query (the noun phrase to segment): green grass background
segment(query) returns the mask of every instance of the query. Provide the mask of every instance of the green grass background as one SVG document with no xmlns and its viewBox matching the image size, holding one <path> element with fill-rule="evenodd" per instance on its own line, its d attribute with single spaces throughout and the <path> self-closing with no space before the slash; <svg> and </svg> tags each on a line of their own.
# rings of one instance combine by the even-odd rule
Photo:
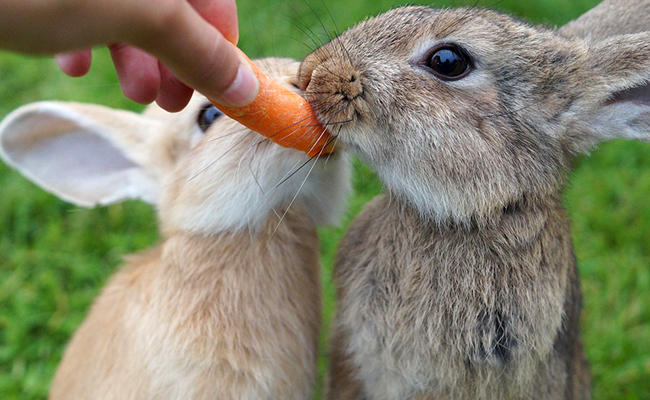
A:
<svg viewBox="0 0 650 400">
<path fill-rule="evenodd" d="M 90 304 L 107 278 L 120 264 L 122 255 L 153 245 L 158 239 L 154 214 L 147 205 L 132 202 L 91 210 L 79 209 L 41 191 L 4 165 L 0 166 L 0 399 L 41 399 L 46 397 L 49 383 L 67 341 L 83 318 Z M 594 381 L 595 399 L 650 399 L 650 201 L 650 144 L 616 141 L 604 145 L 589 157 L 578 159 L 565 198 L 573 223 L 573 234 L 584 293 L 583 330 Z M 279 56 L 303 57 L 315 44 L 308 36 L 317 36 L 317 41 L 366 17 L 387 10 L 401 2 L 380 0 L 327 0 L 327 7 L 319 0 L 240 0 L 241 47 L 252 57 Z M 80 79 L 68 78 L 58 71 L 52 59 L 38 59 L 0 53 L 0 118 L 22 104 L 45 99 L 74 100 L 136 110 L 142 109 L 122 97 L 106 51 L 98 50 L 90 75 Z M 597 0 L 506 0 L 499 2 L 484 1 L 478 3 L 509 12 L 537 23 L 561 25 L 595 5 Z M 330 275 L 334 251 L 344 228 L 322 228 L 325 300 L 325 331 L 322 342 L 326 348 L 326 333 L 334 308 Z M 348 222 L 382 187 L 368 168 L 355 162 L 355 195 L 351 201 Z M 475 0 L 430 2 L 438 7 L 473 4 Z M 315 398 L 320 398 L 326 359 L 323 355 L 319 364 L 321 373 Z"/>
</svg>

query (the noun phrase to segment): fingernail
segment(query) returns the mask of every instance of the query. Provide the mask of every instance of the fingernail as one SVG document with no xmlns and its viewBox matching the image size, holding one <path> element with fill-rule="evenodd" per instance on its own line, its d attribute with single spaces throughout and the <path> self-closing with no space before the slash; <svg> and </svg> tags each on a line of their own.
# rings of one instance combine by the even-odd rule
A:
<svg viewBox="0 0 650 400">
<path fill-rule="evenodd" d="M 243 66 L 240 65 L 235 79 L 229 88 L 220 97 L 230 105 L 237 107 L 241 107 L 250 104 L 258 94 L 259 88 L 259 83 L 253 72 Z"/>
</svg>

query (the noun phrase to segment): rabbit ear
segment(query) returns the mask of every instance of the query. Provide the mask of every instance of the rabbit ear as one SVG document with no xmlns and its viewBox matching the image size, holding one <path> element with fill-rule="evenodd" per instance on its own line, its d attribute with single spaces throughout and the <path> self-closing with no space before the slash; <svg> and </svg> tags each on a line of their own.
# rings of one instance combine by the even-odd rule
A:
<svg viewBox="0 0 650 400">
<path fill-rule="evenodd" d="M 570 22 L 558 30 L 566 36 L 585 38 L 591 40 L 601 40 L 611 36 L 632 33 L 647 31 L 650 27 L 650 20 L 647 15 L 650 15 L 650 3 L 646 0 L 603 0 L 595 7 L 575 20 Z"/>
<path fill-rule="evenodd" d="M 596 75 L 593 87 L 587 89 L 587 93 L 594 93 L 599 106 L 592 109 L 586 121 L 588 128 L 595 136 L 596 141 L 618 138 L 650 140 L 650 33 L 617 36 L 601 42 L 590 49 L 590 63 Z"/>
<path fill-rule="evenodd" d="M 157 122 L 131 112 L 114 110 L 99 106 L 65 103 L 42 102 L 21 107 L 9 115 L 0 125 L 0 154 L 5 161 L 39 186 L 65 200 L 81 206 L 104 205 L 138 197 L 150 203 L 156 202 L 159 183 L 155 177 L 156 173 L 143 167 L 151 163 L 150 147 L 145 144 L 160 130 Z"/>
</svg>

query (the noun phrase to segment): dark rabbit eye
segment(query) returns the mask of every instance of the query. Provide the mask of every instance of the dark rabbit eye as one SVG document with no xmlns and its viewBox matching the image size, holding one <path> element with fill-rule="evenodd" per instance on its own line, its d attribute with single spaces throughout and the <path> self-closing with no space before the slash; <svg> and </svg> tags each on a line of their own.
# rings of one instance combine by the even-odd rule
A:
<svg viewBox="0 0 650 400">
<path fill-rule="evenodd" d="M 201 110 L 198 116 L 198 124 L 200 128 L 203 132 L 207 131 L 214 122 L 220 117 L 224 114 L 218 108 L 213 105 L 208 105 Z"/>
<path fill-rule="evenodd" d="M 455 46 L 451 45 L 445 45 L 445 46 L 437 48 L 428 58 L 424 64 L 433 71 L 435 75 L 444 80 L 457 80 L 466 76 L 469 72 L 471 68 L 469 58 L 462 50 Z"/>
</svg>

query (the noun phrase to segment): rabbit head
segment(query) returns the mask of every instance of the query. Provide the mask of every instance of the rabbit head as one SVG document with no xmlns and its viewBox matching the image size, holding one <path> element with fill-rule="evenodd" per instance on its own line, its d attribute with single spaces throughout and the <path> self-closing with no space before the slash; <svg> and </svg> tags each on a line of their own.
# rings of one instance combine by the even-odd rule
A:
<svg viewBox="0 0 650 400">
<path fill-rule="evenodd" d="M 144 200 L 157 206 L 163 232 L 182 231 L 201 234 L 247 229 L 254 231 L 275 215 L 281 216 L 291 205 L 303 207 L 317 223 L 332 223 L 343 210 L 349 183 L 349 169 L 344 154 L 338 153 L 326 159 L 311 159 L 299 151 L 280 147 L 226 117 L 201 95 L 195 95 L 187 108 L 177 114 L 167 113 L 155 105 L 149 106 L 142 115 L 95 105 L 54 102 L 34 103 L 20 108 L 9 115 L 0 126 L 0 153 L 6 162 L 37 184 L 63 199 L 82 206 L 102 205 L 135 198 Z M 258 62 L 261 67 L 293 89 L 298 63 L 288 59 L 265 59 Z"/>
<path fill-rule="evenodd" d="M 474 8 L 439 10 L 423 7 L 405 7 L 396 9 L 358 24 L 308 56 L 301 65 L 299 76 L 300 87 L 324 123 L 336 124 L 339 141 L 371 164 L 392 194 L 414 206 L 425 218 L 462 224 L 489 220 L 504 210 L 558 196 L 574 154 L 589 150 L 600 141 L 615 138 L 650 139 L 650 33 L 615 36 L 598 42 L 572 38 L 542 27 L 533 26 L 496 12 Z"/>
</svg>

